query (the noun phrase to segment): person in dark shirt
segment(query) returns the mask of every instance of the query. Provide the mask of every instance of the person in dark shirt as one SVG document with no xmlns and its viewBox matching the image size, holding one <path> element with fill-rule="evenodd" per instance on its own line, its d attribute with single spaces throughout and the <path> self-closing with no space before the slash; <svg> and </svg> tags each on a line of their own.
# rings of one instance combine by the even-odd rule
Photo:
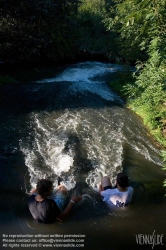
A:
<svg viewBox="0 0 166 250">
<path fill-rule="evenodd" d="M 46 179 L 42 179 L 37 182 L 37 184 L 36 189 L 31 190 L 31 195 L 29 198 L 28 202 L 29 210 L 32 216 L 36 222 L 43 223 L 54 223 L 57 219 L 61 221 L 66 218 L 69 214 L 74 204 L 82 200 L 81 196 L 73 196 L 66 208 L 62 211 L 60 205 L 58 207 L 58 204 L 52 199 L 48 198 L 48 197 L 52 192 L 53 188 L 53 184 L 52 181 Z M 60 185 L 58 189 L 59 201 L 64 198 L 67 192 L 67 191 L 64 186 Z"/>
</svg>

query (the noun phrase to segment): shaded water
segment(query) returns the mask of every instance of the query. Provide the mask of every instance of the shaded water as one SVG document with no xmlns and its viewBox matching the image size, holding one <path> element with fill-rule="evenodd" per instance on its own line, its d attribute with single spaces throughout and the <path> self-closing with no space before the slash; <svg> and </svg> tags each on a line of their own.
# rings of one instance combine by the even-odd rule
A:
<svg viewBox="0 0 166 250">
<path fill-rule="evenodd" d="M 159 151 L 149 136 L 147 131 L 141 123 L 140 119 L 124 107 L 123 100 L 107 86 L 121 66 L 96 62 L 87 62 L 69 66 L 57 73 L 53 71 L 39 72 L 39 76 L 46 74 L 44 78 L 16 86 L 6 86 L 1 88 L 0 99 L 0 118 L 1 129 L 0 133 L 1 141 L 0 151 L 1 165 L 0 187 L 1 191 L 1 230 L 3 234 L 39 234 L 85 234 L 85 249 L 95 248 L 100 249 L 140 249 L 144 247 L 136 243 L 136 234 L 153 234 L 154 230 L 159 234 L 164 234 L 166 230 L 165 221 L 166 217 L 165 212 L 166 205 L 164 197 L 163 181 L 165 177 L 160 156 Z M 50 178 L 57 187 L 57 178 L 60 174 L 69 191 L 69 197 L 74 194 L 84 195 L 83 201 L 77 205 L 69 218 L 64 222 L 51 225 L 38 225 L 34 223 L 31 217 L 26 211 L 26 204 L 27 194 L 39 178 Z M 135 188 L 133 202 L 128 208 L 112 211 L 103 203 L 96 190 L 102 176 L 109 175 L 114 185 L 117 173 L 123 170 L 129 175 L 131 184 Z M 165 248 L 161 244 L 155 247 Z"/>
</svg>

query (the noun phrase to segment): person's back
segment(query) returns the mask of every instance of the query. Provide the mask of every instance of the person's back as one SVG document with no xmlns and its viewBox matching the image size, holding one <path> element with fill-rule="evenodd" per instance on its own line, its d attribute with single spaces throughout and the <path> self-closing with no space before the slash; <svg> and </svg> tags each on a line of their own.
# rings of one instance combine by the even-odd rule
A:
<svg viewBox="0 0 166 250">
<path fill-rule="evenodd" d="M 99 191 L 102 197 L 103 197 L 103 201 L 112 206 L 120 207 L 124 207 L 128 205 L 131 201 L 132 199 L 133 191 L 134 191 L 132 187 L 128 185 L 129 180 L 128 179 L 127 175 L 123 174 L 124 173 L 119 173 L 117 176 L 117 188 L 112 188 L 112 186 L 108 177 L 104 177 L 102 180 L 101 186 L 99 187 Z"/>
<path fill-rule="evenodd" d="M 57 217 L 60 215 L 61 211 L 57 205 L 54 200 L 45 198 L 45 199 L 41 201 L 37 201 L 35 197 L 36 197 L 35 195 L 31 195 L 29 198 L 28 205 L 29 205 L 29 209 L 35 221 L 41 223 L 51 223 L 55 222 Z"/>
<path fill-rule="evenodd" d="M 54 199 L 48 197 L 52 194 L 53 186 L 52 181 L 44 179 L 42 179 L 37 182 L 37 188 L 31 191 L 31 195 L 29 198 L 28 202 L 29 210 L 32 216 L 36 222 L 45 223 L 52 223 L 56 221 L 56 219 L 61 220 L 63 220 L 70 212 L 74 204 L 80 201 L 82 198 L 78 196 L 73 196 L 66 208 L 63 207 L 66 197 L 67 194 L 64 186 L 60 185 L 59 184 L 57 194 L 55 200 Z"/>
<path fill-rule="evenodd" d="M 133 189 L 132 187 L 128 187 L 126 191 L 124 192 L 119 191 L 118 188 L 108 189 L 104 191 L 101 192 L 101 194 L 104 198 L 103 197 L 103 201 L 107 202 L 110 206 L 114 205 L 118 207 L 124 207 L 126 206 L 131 202 L 133 193 Z"/>
</svg>

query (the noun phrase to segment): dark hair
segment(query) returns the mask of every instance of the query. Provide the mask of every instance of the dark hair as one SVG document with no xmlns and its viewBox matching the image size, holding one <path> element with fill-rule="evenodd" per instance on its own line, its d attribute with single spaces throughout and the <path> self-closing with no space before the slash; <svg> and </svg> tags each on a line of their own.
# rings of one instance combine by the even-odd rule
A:
<svg viewBox="0 0 166 250">
<path fill-rule="evenodd" d="M 124 187 L 128 187 L 129 185 L 129 180 L 127 175 L 123 173 L 119 173 L 117 176 L 117 182 L 119 185 L 119 186 L 123 188 Z"/>
<path fill-rule="evenodd" d="M 36 191 L 37 193 L 43 197 L 44 197 L 48 196 L 53 187 L 53 185 L 52 181 L 45 179 L 41 179 L 37 182 Z"/>
</svg>

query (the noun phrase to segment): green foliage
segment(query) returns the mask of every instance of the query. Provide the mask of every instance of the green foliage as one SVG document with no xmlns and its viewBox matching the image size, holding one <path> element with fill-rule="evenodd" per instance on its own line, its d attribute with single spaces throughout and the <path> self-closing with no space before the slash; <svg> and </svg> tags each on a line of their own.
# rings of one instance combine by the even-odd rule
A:
<svg viewBox="0 0 166 250">
<path fill-rule="evenodd" d="M 107 55 L 113 54 L 114 48 L 113 37 L 113 33 L 109 32 L 106 31 L 105 26 L 103 22 L 103 20 L 107 14 L 107 5 L 105 1 L 106 0 L 83 0 L 81 5 L 79 6 L 78 11 L 77 20 L 79 28 L 78 33 L 79 36 L 78 41 L 78 49 L 81 51 L 86 51 L 92 53 L 98 53 L 102 54 Z"/>
<path fill-rule="evenodd" d="M 64 54 L 68 56 L 68 53 L 72 51 L 70 37 L 71 25 L 74 32 L 74 21 L 72 24 L 73 17 L 77 12 L 79 1 L 77 0 L 63 0 L 65 1 L 57 0 L 48 0 L 44 1 L 40 0 L 36 1 L 35 0 L 27 1 L 29 0 L 15 1 L 13 0 L 7 1 L 0 0 L 0 58 L 6 61 L 21 62 L 29 62 L 34 61 L 38 62 L 42 60 L 48 60 L 57 61 L 64 57 Z"/>
<path fill-rule="evenodd" d="M 126 81 L 124 88 L 125 93 L 128 98 L 130 98 L 130 105 L 139 115 L 143 116 L 144 122 L 151 129 L 155 131 L 162 129 L 163 125 L 162 120 L 166 118 L 166 112 L 163 105 L 166 101 L 166 56 L 165 58 L 166 50 L 166 23 L 165 25 L 166 14 L 165 10 L 166 4 L 164 0 L 159 1 L 144 0 L 140 1 L 134 0 L 128 0 L 120 1 L 114 0 L 114 4 L 115 4 L 111 10 L 110 16 L 107 20 L 107 28 L 117 30 L 118 36 L 117 35 L 120 56 L 125 57 L 127 62 L 137 61 L 136 66 L 136 71 L 133 75 L 136 81 Z M 159 134 L 155 132 L 157 138 Z"/>
<path fill-rule="evenodd" d="M 138 114 L 142 117 L 144 122 L 149 128 L 151 132 L 159 143 L 166 148 L 166 135 L 164 137 L 166 125 L 166 55 L 166 10 L 166 1 L 162 0 L 158 1 L 154 0 L 140 0 L 142 1 L 134 0 L 114 0 L 114 5 L 110 11 L 110 16 L 105 19 L 105 23 L 108 30 L 114 30 L 117 34 L 116 39 L 116 43 L 118 47 L 120 57 L 125 58 L 126 62 L 131 63 L 136 62 L 136 72 L 134 72 L 133 77 L 134 81 L 127 81 L 124 87 L 125 95 L 129 98 L 128 105 Z M 164 161 L 166 159 L 164 154 Z"/>
<path fill-rule="evenodd" d="M 117 38 L 117 43 L 119 46 L 119 54 L 126 59 L 129 63 L 138 59 L 146 60 L 147 59 L 146 55 L 146 51 L 149 46 L 149 42 L 153 40 L 154 37 L 160 36 L 165 34 L 166 27 L 165 20 L 165 0 L 161 0 L 160 2 L 153 0 L 154 1 L 148 0 L 144 0 L 140 1 L 136 0 L 123 0 L 125 1 L 114 0 L 114 6 L 111 10 L 110 17 L 106 19 L 106 25 L 109 30 L 114 29 L 119 35 Z"/>
<path fill-rule="evenodd" d="M 166 95 L 165 93 L 166 85 L 165 81 L 166 77 L 166 71 L 165 56 L 161 49 L 161 45 L 160 38 L 156 37 L 150 43 L 148 52 L 149 54 L 149 59 L 143 64 L 139 62 L 137 64 L 137 70 L 135 74 L 136 80 L 134 85 L 130 84 L 126 85 L 125 89 L 126 89 L 130 97 L 134 97 L 133 106 L 137 108 L 134 108 L 138 110 L 147 115 L 144 118 L 144 123 L 152 129 L 157 129 L 158 127 L 162 127 L 161 119 L 166 117 L 166 112 L 163 107 L 163 104 L 166 100 Z"/>
<path fill-rule="evenodd" d="M 164 150 L 161 151 L 161 156 L 163 157 L 163 161 L 166 162 L 166 151 Z"/>
<path fill-rule="evenodd" d="M 0 0 L 0 59 L 9 62 L 46 62 L 50 61 L 55 62 L 61 62 L 71 58 L 72 60 L 82 53 L 87 52 L 93 54 L 97 53 L 106 55 L 112 55 L 114 50 L 113 34 L 106 31 L 103 21 L 103 19 L 108 12 L 111 0 L 62 0 L 24 0 L 18 1 L 10 0 L 8 1 Z"/>
<path fill-rule="evenodd" d="M 166 151 L 164 150 L 162 150 L 161 153 L 161 155 L 165 164 L 163 168 L 163 170 L 166 170 Z M 166 179 L 164 182 L 164 186 L 166 187 Z"/>
<path fill-rule="evenodd" d="M 110 86 L 122 96 L 125 97 L 127 96 L 125 87 L 129 82 L 129 86 L 134 86 L 130 83 L 134 84 L 135 80 L 131 71 L 130 67 L 127 66 L 129 65 L 124 65 L 123 68 L 123 70 L 118 72 L 116 75 L 116 79 L 114 81 L 110 82 Z"/>
<path fill-rule="evenodd" d="M 3 85 L 15 82 L 16 81 L 12 78 L 8 76 L 4 75 L 0 75 L 0 86 Z"/>
</svg>

